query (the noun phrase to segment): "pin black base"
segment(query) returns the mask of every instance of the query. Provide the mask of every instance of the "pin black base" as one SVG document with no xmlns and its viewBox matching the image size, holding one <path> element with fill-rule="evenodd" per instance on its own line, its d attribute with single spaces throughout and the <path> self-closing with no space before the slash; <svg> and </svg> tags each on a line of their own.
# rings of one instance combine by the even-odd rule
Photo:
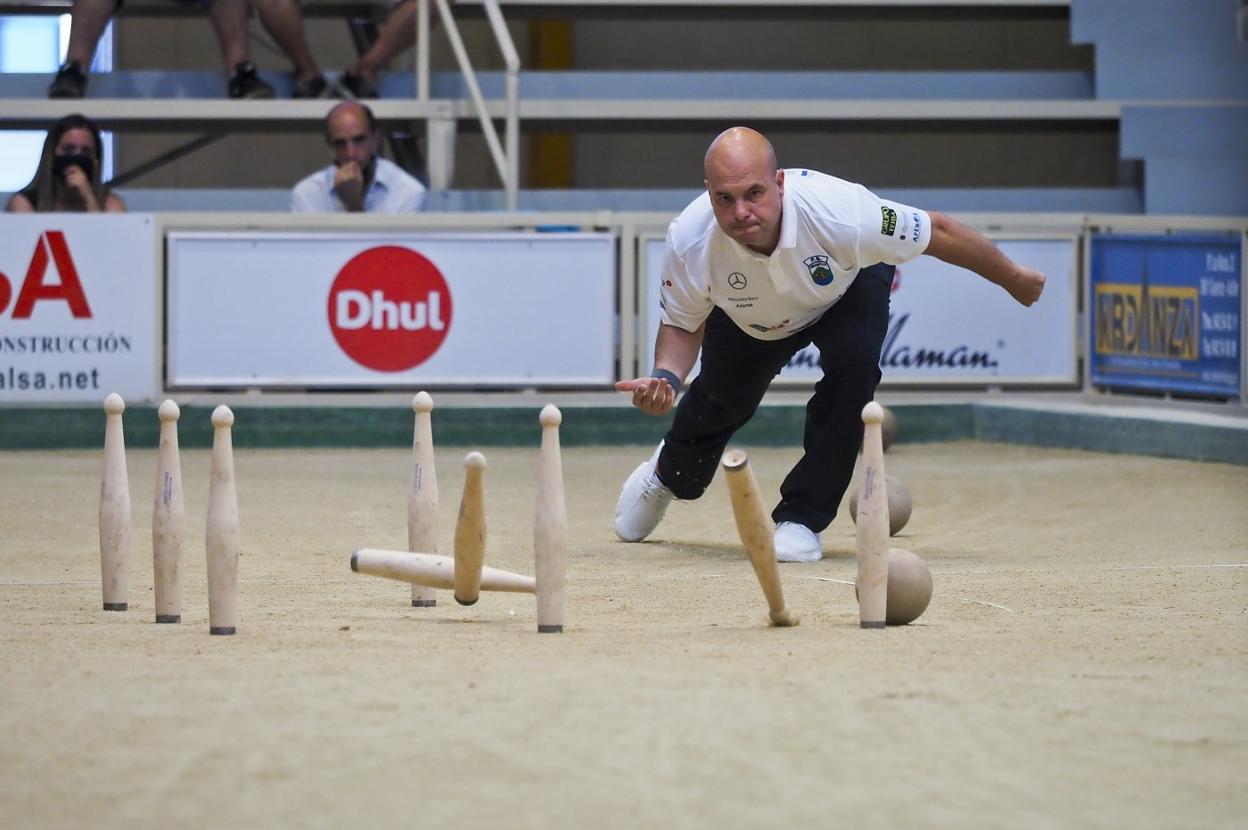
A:
<svg viewBox="0 0 1248 830">
<path fill-rule="evenodd" d="M 180 614 L 157 614 L 154 621 L 158 624 L 173 624 L 180 623 Z"/>
<path fill-rule="evenodd" d="M 411 603 L 412 607 L 435 607 L 437 603 L 436 599 L 434 600 L 412 600 Z"/>
<path fill-rule="evenodd" d="M 128 603 L 124 602 L 118 603 L 103 602 L 103 610 L 108 611 L 126 611 L 128 607 Z"/>
<path fill-rule="evenodd" d="M 230 626 L 232 627 L 210 627 L 210 635 L 234 635 L 236 632 L 236 627 Z"/>
<path fill-rule="evenodd" d="M 860 627 L 864 629 L 884 629 L 887 624 L 883 621 L 877 621 L 875 622 L 861 622 Z"/>
<path fill-rule="evenodd" d="M 546 625 L 538 624 L 538 633 L 563 633 L 563 624 L 558 624 Z"/>
<path fill-rule="evenodd" d="M 464 606 L 470 606 L 475 604 L 479 599 L 475 599 L 468 601 L 460 600 L 456 595 L 455 600 L 459 605 Z"/>
</svg>

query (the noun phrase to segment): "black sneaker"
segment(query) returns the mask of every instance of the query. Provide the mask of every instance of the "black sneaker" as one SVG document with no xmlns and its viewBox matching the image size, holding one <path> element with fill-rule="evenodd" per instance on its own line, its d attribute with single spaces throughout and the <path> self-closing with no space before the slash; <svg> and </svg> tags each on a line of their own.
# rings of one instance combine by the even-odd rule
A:
<svg viewBox="0 0 1248 830">
<path fill-rule="evenodd" d="M 323 76 L 319 74 L 304 80 L 296 80 L 292 89 L 292 98 L 299 99 L 318 99 L 334 97 L 337 90 Z"/>
<path fill-rule="evenodd" d="M 87 84 L 87 77 L 77 62 L 68 61 L 61 67 L 50 86 L 48 92 L 48 98 L 53 99 L 79 99 L 84 98 Z"/>
<path fill-rule="evenodd" d="M 236 65 L 228 86 L 228 94 L 231 99 L 273 99 L 275 95 L 274 89 L 269 85 L 259 78 L 255 65 L 250 60 Z"/>
<path fill-rule="evenodd" d="M 358 75 L 345 71 L 338 80 L 338 87 L 343 97 L 351 99 L 374 99 L 379 98 L 379 91 L 376 84 L 363 75 Z"/>
</svg>

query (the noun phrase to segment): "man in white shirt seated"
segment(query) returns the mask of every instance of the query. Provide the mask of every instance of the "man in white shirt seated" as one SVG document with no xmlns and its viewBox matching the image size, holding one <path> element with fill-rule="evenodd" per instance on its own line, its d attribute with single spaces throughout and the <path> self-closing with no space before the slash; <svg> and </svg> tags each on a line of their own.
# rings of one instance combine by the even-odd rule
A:
<svg viewBox="0 0 1248 830">
<path fill-rule="evenodd" d="M 326 138 L 333 152 L 334 162 L 300 181 L 291 192 L 291 210 L 296 213 L 360 212 L 392 214 L 418 212 L 425 202 L 426 187 L 397 165 L 379 156 L 380 135 L 371 109 L 356 101 L 345 101 L 335 106 L 326 119 Z"/>
</svg>

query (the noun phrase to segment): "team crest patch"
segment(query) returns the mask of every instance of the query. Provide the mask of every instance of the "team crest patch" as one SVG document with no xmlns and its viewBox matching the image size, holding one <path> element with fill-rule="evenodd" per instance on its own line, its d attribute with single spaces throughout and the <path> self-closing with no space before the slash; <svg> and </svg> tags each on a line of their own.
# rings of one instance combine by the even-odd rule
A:
<svg viewBox="0 0 1248 830">
<path fill-rule="evenodd" d="M 893 236 L 895 232 L 897 223 L 897 215 L 896 211 L 886 206 L 881 206 L 882 217 L 881 234 L 887 236 Z"/>
<path fill-rule="evenodd" d="M 833 281 L 834 275 L 832 271 L 828 266 L 829 257 L 822 255 L 814 255 L 804 260 L 813 281 L 820 286 L 827 286 Z"/>
</svg>

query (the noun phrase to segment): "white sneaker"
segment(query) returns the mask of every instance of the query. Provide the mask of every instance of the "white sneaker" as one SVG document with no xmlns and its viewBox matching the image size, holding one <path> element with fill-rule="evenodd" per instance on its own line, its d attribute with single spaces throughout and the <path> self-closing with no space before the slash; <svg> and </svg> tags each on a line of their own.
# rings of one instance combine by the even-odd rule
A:
<svg viewBox="0 0 1248 830">
<path fill-rule="evenodd" d="M 822 557 L 820 536 L 805 526 L 797 523 L 781 522 L 776 527 L 774 535 L 774 546 L 777 560 L 781 562 L 790 562 L 807 563 L 819 561 Z"/>
<path fill-rule="evenodd" d="M 617 537 L 626 542 L 638 542 L 644 540 L 658 526 L 674 496 L 671 490 L 660 482 L 656 474 L 657 460 L 663 446 L 661 441 L 659 446 L 651 457 L 636 468 L 624 483 L 616 509 L 614 526 Z"/>
</svg>

